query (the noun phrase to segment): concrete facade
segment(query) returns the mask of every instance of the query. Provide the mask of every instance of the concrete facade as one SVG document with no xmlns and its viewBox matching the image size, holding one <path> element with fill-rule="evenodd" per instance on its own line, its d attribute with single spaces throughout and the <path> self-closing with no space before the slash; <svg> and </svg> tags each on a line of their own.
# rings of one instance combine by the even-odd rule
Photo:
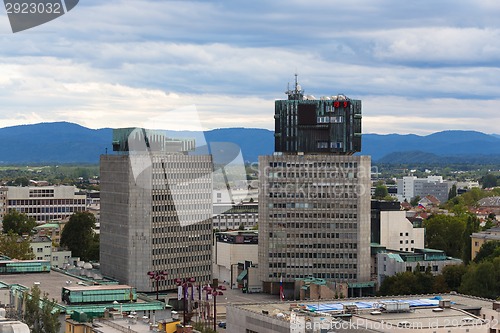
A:
<svg viewBox="0 0 500 333">
<path fill-rule="evenodd" d="M 265 291 L 273 291 L 283 277 L 283 282 L 292 282 L 297 278 L 314 277 L 340 282 L 370 281 L 370 156 L 322 155 L 276 155 L 274 156 L 260 156 L 259 161 L 259 178 L 261 189 L 259 195 L 259 268 Z"/>
<path fill-rule="evenodd" d="M 212 268 L 212 161 L 209 155 L 192 156 L 179 153 L 173 154 L 157 152 L 151 154 L 135 155 L 101 155 L 101 195 L 100 252 L 101 270 L 104 275 L 118 280 L 122 283 L 135 286 L 138 291 L 150 292 L 156 290 L 156 284 L 147 276 L 148 271 L 166 271 L 168 275 L 166 280 L 160 280 L 158 290 L 176 289 L 175 278 L 194 277 L 197 282 L 205 283 L 211 280 Z"/>
<path fill-rule="evenodd" d="M 39 260 L 44 260 L 51 261 L 52 255 L 52 242 L 50 238 L 46 236 L 35 236 L 31 239 L 30 244 L 30 246 L 33 253 L 34 253 L 35 257 L 34 259 Z"/>
<path fill-rule="evenodd" d="M 9 186 L 5 188 L 5 201 L 6 205 L 4 211 L 6 214 L 9 210 L 14 209 L 29 216 L 34 218 L 39 224 L 55 220 L 62 220 L 67 218 L 75 212 L 86 211 L 86 194 L 77 194 L 77 188 L 74 186 L 55 186 L 33 187 L 17 187 Z M 1 215 L 0 220 L 3 219 L 3 215 Z M 3 211 L 0 206 L 0 213 Z"/>
<path fill-rule="evenodd" d="M 437 198 L 440 202 L 444 202 L 448 200 L 449 191 L 456 182 L 448 181 L 444 181 L 441 176 L 429 176 L 426 178 L 418 178 L 414 176 L 408 176 L 397 180 L 397 197 L 400 202 L 406 200 L 409 202 L 413 197 L 419 196 L 422 198 L 428 195 L 432 195 Z"/>
<path fill-rule="evenodd" d="M 398 249 L 401 251 L 414 251 L 415 248 L 424 248 L 424 242 L 425 228 L 414 228 L 412 223 L 406 218 L 406 211 L 382 211 L 380 214 L 380 245 L 381 245 L 389 249 Z"/>
<path fill-rule="evenodd" d="M 231 288 L 237 288 L 238 286 L 237 278 L 240 272 L 238 268 L 238 264 L 244 265 L 245 261 L 251 261 L 253 265 L 258 265 L 258 235 L 256 231 L 236 231 L 234 232 L 224 232 L 216 234 L 214 245 L 214 261 L 213 270 L 214 278 L 218 278 L 220 282 L 225 281 L 229 283 Z"/>
<path fill-rule="evenodd" d="M 239 229 L 242 224 L 245 229 L 252 229 L 258 225 L 258 203 L 254 203 L 226 204 L 214 204 L 213 211 L 214 209 L 213 224 L 214 229 L 222 231 Z"/>
</svg>

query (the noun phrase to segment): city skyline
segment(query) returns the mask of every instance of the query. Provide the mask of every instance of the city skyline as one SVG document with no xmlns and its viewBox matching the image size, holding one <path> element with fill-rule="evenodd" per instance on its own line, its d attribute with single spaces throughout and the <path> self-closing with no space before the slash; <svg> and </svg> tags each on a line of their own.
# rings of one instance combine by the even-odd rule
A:
<svg viewBox="0 0 500 333">
<path fill-rule="evenodd" d="M 325 1 L 301 2 L 259 2 L 246 3 L 193 1 L 173 2 L 142 1 L 137 3 L 122 1 L 102 2 L 91 0 L 81 3 L 70 12 L 54 21 L 24 32 L 12 34 L 5 11 L 0 11 L 0 36 L 3 46 L 0 52 L 0 71 L 5 74 L 0 79 L 1 126 L 57 121 L 71 121 L 91 128 L 143 126 L 144 122 L 168 114 L 173 130 L 200 130 L 189 122 L 178 122 L 176 115 L 165 111 L 196 107 L 202 129 L 248 126 L 271 129 L 274 125 L 271 117 L 274 100 L 283 98 L 287 80 L 292 84 L 296 71 L 305 93 L 318 97 L 339 93 L 363 100 L 364 118 L 364 133 L 413 133 L 421 135 L 448 129 L 476 130 L 488 133 L 498 133 L 496 125 L 499 121 L 498 66 L 500 54 L 496 41 L 500 38 L 500 27 L 497 19 L 500 5 L 492 1 L 476 1 L 405 4 L 392 0 L 375 5 L 367 1 L 331 3 Z"/>
</svg>

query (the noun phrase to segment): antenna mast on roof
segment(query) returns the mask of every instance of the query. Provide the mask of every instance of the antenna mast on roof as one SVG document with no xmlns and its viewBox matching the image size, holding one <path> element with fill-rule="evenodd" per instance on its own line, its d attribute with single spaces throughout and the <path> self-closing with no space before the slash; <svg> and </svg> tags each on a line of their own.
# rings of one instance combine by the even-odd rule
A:
<svg viewBox="0 0 500 333">
<path fill-rule="evenodd" d="M 286 92 L 287 95 L 289 100 L 303 100 L 304 96 L 304 92 L 298 82 L 298 75 L 299 74 L 295 73 L 295 85 L 294 90 L 290 90 L 289 88 L 289 84 L 288 83 L 288 88 Z"/>
</svg>

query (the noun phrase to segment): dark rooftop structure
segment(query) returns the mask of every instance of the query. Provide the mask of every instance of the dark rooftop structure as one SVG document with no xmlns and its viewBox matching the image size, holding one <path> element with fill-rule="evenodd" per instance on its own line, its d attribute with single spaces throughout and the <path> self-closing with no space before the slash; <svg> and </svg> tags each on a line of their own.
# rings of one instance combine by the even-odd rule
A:
<svg viewBox="0 0 500 333">
<path fill-rule="evenodd" d="M 287 89 L 288 100 L 275 100 L 275 151 L 285 153 L 310 153 L 319 154 L 323 153 L 343 155 L 350 155 L 361 151 L 361 101 L 348 98 L 344 95 L 325 96 L 318 99 L 311 95 L 305 95 L 295 75 L 295 86 L 293 90 Z"/>
</svg>

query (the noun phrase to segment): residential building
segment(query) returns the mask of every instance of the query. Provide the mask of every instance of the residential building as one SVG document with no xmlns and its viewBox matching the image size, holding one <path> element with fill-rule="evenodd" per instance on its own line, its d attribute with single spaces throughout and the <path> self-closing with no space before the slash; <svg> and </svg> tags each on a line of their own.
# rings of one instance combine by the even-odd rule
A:
<svg viewBox="0 0 500 333">
<path fill-rule="evenodd" d="M 231 231 L 229 232 L 219 232 L 215 234 L 214 251 L 213 258 L 214 256 L 213 274 L 214 278 L 218 278 L 219 282 L 227 282 L 231 288 L 238 288 L 239 283 L 238 278 L 243 271 L 249 267 L 253 267 L 255 271 L 258 263 L 258 231 Z M 257 286 L 261 290 L 262 284 L 258 277 L 253 281 L 245 280 L 251 282 L 252 286 Z M 241 281 L 248 272 L 241 276 Z M 243 288 L 243 283 L 240 283 Z"/>
<path fill-rule="evenodd" d="M 70 264 L 73 257 L 71 251 L 67 250 L 64 250 L 60 248 L 52 248 L 51 259 L 51 267 L 59 268 L 63 268 L 66 265 Z"/>
<path fill-rule="evenodd" d="M 200 283 L 211 281 L 212 267 L 212 160 L 210 155 L 188 155 L 188 151 L 194 147 L 194 142 L 168 139 L 161 132 L 130 128 L 113 131 L 113 149 L 118 151 L 118 155 L 102 155 L 100 162 L 100 201 L 101 205 L 100 218 L 100 266 L 103 275 L 116 279 L 122 283 L 135 286 L 139 291 L 150 292 L 158 290 L 177 289 L 175 279 L 193 277 Z M 153 281 L 147 273 L 151 271 L 161 271 L 169 274 L 165 280 Z"/>
<path fill-rule="evenodd" d="M 321 278 L 339 282 L 349 282 L 353 287 L 358 282 L 370 281 L 370 158 L 366 156 L 351 156 L 361 148 L 361 101 L 350 99 L 342 95 L 321 98 L 317 100 L 310 96 L 304 96 L 302 89 L 296 80 L 294 90 L 288 90 L 288 100 L 275 101 L 275 153 L 271 156 L 259 156 L 259 268 L 264 291 L 278 294 L 282 281 L 286 288 L 293 288 L 295 279 L 309 277 Z"/>
<path fill-rule="evenodd" d="M 32 251 L 35 255 L 35 259 L 38 260 L 44 260 L 51 261 L 52 255 L 52 240 L 47 236 L 33 236 L 30 241 L 30 246 L 32 250 Z"/>
<path fill-rule="evenodd" d="M 50 261 L 50 267 L 62 268 L 64 264 L 68 264 L 69 261 L 72 256 L 71 251 L 62 249 L 54 246 L 52 239 L 46 235 L 37 234 L 31 238 L 30 242 L 30 246 L 32 251 L 35 255 L 35 260 L 45 260 Z"/>
<path fill-rule="evenodd" d="M 427 195 L 421 199 L 418 203 L 420 207 L 423 207 L 427 209 L 430 208 L 438 208 L 441 202 L 435 196 L 431 195 Z"/>
<path fill-rule="evenodd" d="M 57 186 L 27 187 L 17 187 L 9 186 L 4 188 L 6 204 L 4 214 L 13 209 L 25 214 L 30 217 L 34 218 L 39 225 L 50 221 L 66 219 L 75 212 L 85 211 L 85 207 L 86 195 L 78 192 L 77 188 L 73 186 Z M 3 214 L 0 218 L 3 219 Z"/>
<path fill-rule="evenodd" d="M 471 238 L 471 258 L 472 260 L 476 257 L 480 250 L 483 244 L 489 241 L 500 241 L 500 227 L 495 227 L 487 230 L 475 233 L 472 233 Z"/>
<path fill-rule="evenodd" d="M 480 209 L 485 212 L 492 213 L 496 215 L 500 215 L 500 196 L 494 196 L 492 197 L 488 197 L 481 199 L 478 201 L 479 209 Z"/>
<path fill-rule="evenodd" d="M 67 221 L 59 221 L 57 222 L 47 223 L 39 225 L 38 225 L 33 229 L 36 231 L 36 235 L 41 236 L 45 236 L 50 237 L 50 238 L 55 246 L 59 246 L 62 231 Z"/>
<path fill-rule="evenodd" d="M 422 272 L 429 270 L 434 275 L 440 274 L 445 266 L 462 264 L 462 260 L 448 257 L 444 251 L 431 249 L 416 249 L 412 252 L 406 252 L 390 250 L 377 253 L 377 283 L 379 287 L 385 278 L 386 277 L 407 271 L 412 272 L 418 269 Z"/>
</svg>

